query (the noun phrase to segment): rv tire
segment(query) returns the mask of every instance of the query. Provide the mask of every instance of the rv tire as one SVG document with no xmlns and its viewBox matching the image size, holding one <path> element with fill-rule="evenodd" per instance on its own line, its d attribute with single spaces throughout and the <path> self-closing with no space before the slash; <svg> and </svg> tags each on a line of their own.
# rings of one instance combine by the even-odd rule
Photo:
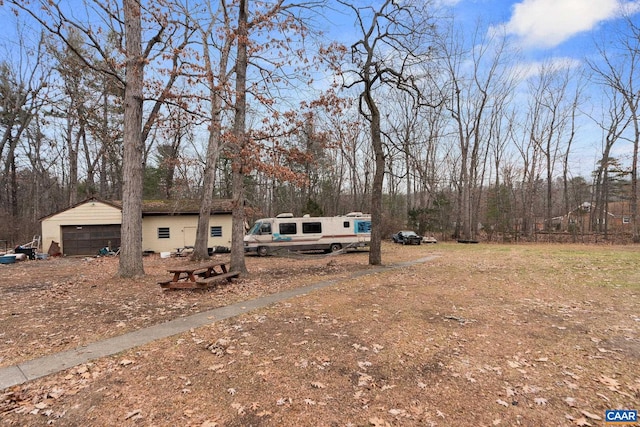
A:
<svg viewBox="0 0 640 427">
<path fill-rule="evenodd" d="M 263 257 L 267 255 L 268 255 L 268 248 L 264 246 L 261 246 L 257 248 L 257 253 L 258 255 Z"/>
<path fill-rule="evenodd" d="M 342 249 L 342 246 L 340 244 L 336 243 L 330 245 L 330 252 L 336 252 Z"/>
</svg>

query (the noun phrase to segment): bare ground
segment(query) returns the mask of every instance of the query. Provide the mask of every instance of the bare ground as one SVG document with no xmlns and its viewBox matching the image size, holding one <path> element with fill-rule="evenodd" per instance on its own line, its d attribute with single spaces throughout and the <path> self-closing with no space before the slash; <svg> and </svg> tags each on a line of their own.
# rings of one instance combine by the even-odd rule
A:
<svg viewBox="0 0 640 427">
<path fill-rule="evenodd" d="M 247 258 L 250 275 L 208 291 L 162 291 L 155 282 L 168 278 L 167 269 L 187 260 L 146 257 L 144 280 L 116 280 L 117 258 L 59 259 L 0 266 L 0 366 L 6 366 L 182 316 L 331 278 L 344 278 L 338 285 L 102 359 L 0 392 L 0 426 L 78 425 L 201 426 L 546 426 L 601 426 L 606 408 L 640 409 L 640 251 L 634 246 L 529 245 L 467 245 L 441 244 L 412 247 L 384 244 L 383 259 L 386 265 L 437 255 L 432 261 L 350 279 L 352 273 L 368 269 L 366 252 L 331 257 Z"/>
</svg>

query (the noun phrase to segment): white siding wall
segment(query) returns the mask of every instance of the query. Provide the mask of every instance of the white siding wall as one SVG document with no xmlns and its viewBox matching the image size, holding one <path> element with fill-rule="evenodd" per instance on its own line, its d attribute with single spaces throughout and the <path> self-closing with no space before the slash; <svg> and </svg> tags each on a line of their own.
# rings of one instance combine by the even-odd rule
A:
<svg viewBox="0 0 640 427">
<path fill-rule="evenodd" d="M 52 241 L 56 241 L 61 247 L 62 252 L 64 253 L 64 248 L 62 248 L 62 237 L 61 226 L 66 225 L 104 225 L 121 224 L 121 213 L 120 209 L 114 207 L 97 201 L 90 201 L 52 216 L 42 221 L 42 250 L 47 253 Z"/>
<path fill-rule="evenodd" d="M 193 246 L 195 242 L 195 236 L 197 225 L 197 215 L 178 215 L 174 216 L 147 216 L 143 218 L 143 238 L 142 242 L 143 250 L 151 250 L 155 252 L 171 252 L 179 248 L 186 246 Z M 209 227 L 207 231 L 208 238 L 208 247 L 222 246 L 231 247 L 231 232 L 232 219 L 231 215 L 215 215 L 210 217 Z M 210 237 L 210 229 L 213 226 L 222 226 L 222 237 Z M 169 228 L 170 238 L 158 238 L 158 228 L 165 228 Z"/>
</svg>

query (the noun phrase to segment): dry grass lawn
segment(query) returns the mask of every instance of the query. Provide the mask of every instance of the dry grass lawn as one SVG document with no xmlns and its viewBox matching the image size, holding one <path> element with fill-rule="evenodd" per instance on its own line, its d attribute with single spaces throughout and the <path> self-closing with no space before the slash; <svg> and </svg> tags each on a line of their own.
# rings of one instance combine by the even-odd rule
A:
<svg viewBox="0 0 640 427">
<path fill-rule="evenodd" d="M 76 367 L 70 370 L 1 391 L 0 426 L 464 426 L 601 426 L 606 408 L 640 409 L 640 251 L 637 246 L 527 245 L 465 245 L 453 243 L 407 247 L 390 243 L 383 246 L 383 260 L 387 266 L 431 256 L 429 261 L 354 278 L 350 274 L 368 269 L 366 252 L 331 257 L 247 258 L 250 275 L 208 291 L 162 291 L 155 282 L 168 278 L 166 269 L 186 260 L 145 258 L 146 278 L 132 282 L 115 279 L 117 259 L 35 261 L 0 267 L 0 344 L 0 366 L 6 366 L 181 316 L 332 278 L 342 279 L 336 285 L 259 310 Z"/>
</svg>

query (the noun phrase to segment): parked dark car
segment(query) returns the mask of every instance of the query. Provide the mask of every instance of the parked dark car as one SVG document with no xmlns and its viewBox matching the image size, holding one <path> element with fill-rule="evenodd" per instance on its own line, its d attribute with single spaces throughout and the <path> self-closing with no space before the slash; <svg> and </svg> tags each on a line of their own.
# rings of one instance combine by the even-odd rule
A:
<svg viewBox="0 0 640 427">
<path fill-rule="evenodd" d="M 397 233 L 392 235 L 392 240 L 396 243 L 400 243 L 404 245 L 420 245 L 422 241 L 422 237 L 417 234 L 413 231 L 400 231 Z"/>
</svg>

